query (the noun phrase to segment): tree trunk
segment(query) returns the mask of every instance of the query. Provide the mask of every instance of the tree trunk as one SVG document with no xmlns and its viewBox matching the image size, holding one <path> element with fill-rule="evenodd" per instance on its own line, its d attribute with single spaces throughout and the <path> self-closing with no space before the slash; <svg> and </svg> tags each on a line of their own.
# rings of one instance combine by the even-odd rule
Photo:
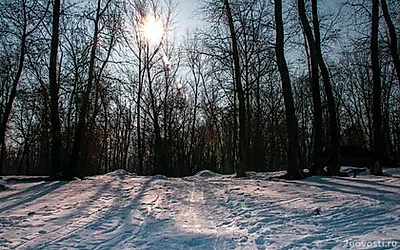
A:
<svg viewBox="0 0 400 250">
<path fill-rule="evenodd" d="M 373 129 L 374 133 L 373 135 L 374 139 L 373 150 L 374 148 L 373 160 L 373 164 L 371 168 L 371 173 L 374 175 L 383 175 L 381 163 L 383 152 L 383 135 L 381 126 L 382 122 L 381 105 L 381 80 L 380 71 L 378 39 L 379 19 L 379 0 L 372 0 L 372 18 L 371 41 L 371 61 L 372 65 L 373 93 Z"/>
<path fill-rule="evenodd" d="M 381 0 L 382 9 L 385 20 L 389 31 L 390 39 L 390 49 L 393 60 L 397 74 L 399 85 L 400 83 L 400 61 L 398 51 L 398 44 L 396 30 L 390 16 L 386 0 Z"/>
<path fill-rule="evenodd" d="M 322 114 L 321 101 L 319 81 L 317 49 L 309 22 L 307 18 L 305 7 L 304 0 L 298 0 L 298 10 L 301 23 L 304 32 L 309 46 L 311 58 L 311 86 L 313 105 L 313 158 L 312 163 L 310 169 L 312 174 L 321 174 L 322 144 Z"/>
<path fill-rule="evenodd" d="M 21 40 L 20 49 L 18 68 L 16 75 L 13 81 L 11 90 L 9 98 L 6 104 L 0 125 L 0 145 L 2 149 L 1 157 L 0 162 L 0 175 L 2 174 L 5 155 L 6 151 L 5 148 L 5 134 L 7 129 L 7 125 L 12 109 L 13 102 L 16 96 L 17 92 L 17 88 L 22 74 L 24 63 L 26 51 L 26 24 L 25 24 Z"/>
<path fill-rule="evenodd" d="M 141 102 L 143 86 L 143 77 L 144 79 L 142 72 L 143 71 L 142 66 L 142 48 L 139 48 L 139 56 L 138 54 L 139 62 L 139 83 L 137 97 L 137 126 L 136 130 L 137 134 L 137 139 L 138 165 L 137 174 L 142 176 L 143 172 L 143 160 L 144 160 L 143 156 L 142 147 L 141 128 Z"/>
<path fill-rule="evenodd" d="M 156 52 L 151 57 L 149 50 L 149 44 L 147 44 L 146 49 L 146 61 L 145 63 L 148 83 L 149 89 L 150 99 L 150 103 L 152 111 L 153 117 L 153 126 L 155 139 L 154 140 L 154 166 L 155 174 L 164 174 L 166 170 L 164 165 L 165 163 L 164 157 L 164 153 L 163 140 L 161 136 L 161 130 L 159 121 L 159 117 L 156 102 L 156 97 L 154 93 L 153 86 L 153 81 L 150 70 L 151 70 L 150 64 L 152 59 Z"/>
<path fill-rule="evenodd" d="M 61 138 L 61 127 L 59 113 L 59 84 L 57 81 L 57 63 L 58 51 L 59 39 L 60 5 L 60 0 L 55 0 L 53 8 L 52 33 L 51 47 L 50 64 L 49 70 L 50 90 L 50 105 L 51 127 L 52 136 L 51 157 L 51 174 L 54 175 L 60 172 L 62 168 L 61 163 L 62 163 L 61 156 L 62 139 Z"/>
<path fill-rule="evenodd" d="M 241 76 L 240 61 L 237 42 L 237 38 L 233 20 L 230 5 L 228 0 L 224 0 L 226 10 L 226 14 L 228 19 L 230 33 L 231 37 L 232 47 L 232 51 L 234 63 L 234 75 L 236 88 L 238 96 L 239 106 L 239 163 L 236 168 L 237 177 L 244 177 L 247 166 L 247 162 L 248 148 L 246 148 L 246 116 L 245 99 L 245 95 L 242 84 L 241 80 Z"/>
<path fill-rule="evenodd" d="M 299 179 L 303 177 L 303 174 L 300 167 L 299 147 L 298 134 L 298 127 L 297 118 L 295 112 L 294 104 L 289 73 L 285 57 L 284 50 L 284 30 L 282 18 L 282 0 L 275 0 L 275 12 L 276 34 L 276 57 L 279 71 L 281 76 L 284 99 L 286 116 L 287 134 L 288 144 L 288 167 L 287 178 L 292 179 Z"/>
<path fill-rule="evenodd" d="M 96 52 L 98 44 L 99 23 L 100 19 L 101 0 L 98 0 L 97 5 L 96 16 L 94 26 L 93 43 L 91 49 L 89 67 L 87 86 L 86 90 L 83 95 L 81 102 L 81 106 L 78 120 L 78 124 L 75 130 L 74 141 L 72 148 L 70 167 L 64 173 L 67 178 L 72 178 L 77 175 L 78 167 L 80 156 L 83 136 L 85 135 L 86 129 L 86 118 L 87 112 L 89 108 L 90 96 L 95 76 L 94 75 L 94 69 L 96 56 Z"/>
<path fill-rule="evenodd" d="M 333 175 L 338 175 L 340 170 L 340 155 L 339 151 L 340 143 L 340 138 L 339 125 L 338 123 L 336 106 L 329 74 L 329 72 L 322 55 L 320 36 L 319 22 L 318 13 L 317 0 L 312 0 L 312 11 L 314 31 L 315 41 L 315 46 L 317 54 L 317 60 L 320 68 L 324 86 L 325 92 L 327 99 L 329 116 L 330 124 L 330 154 L 328 164 L 328 174 Z"/>
</svg>

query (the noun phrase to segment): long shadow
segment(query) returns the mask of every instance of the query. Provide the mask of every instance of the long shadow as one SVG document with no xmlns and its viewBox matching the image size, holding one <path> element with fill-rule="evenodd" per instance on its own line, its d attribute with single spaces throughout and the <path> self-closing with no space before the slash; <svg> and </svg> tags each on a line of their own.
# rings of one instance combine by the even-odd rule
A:
<svg viewBox="0 0 400 250">
<path fill-rule="evenodd" d="M 100 187 L 98 187 L 97 191 L 89 198 L 83 202 L 83 204 L 77 208 L 81 212 L 88 210 L 89 210 L 93 202 L 100 198 L 110 187 L 110 183 L 108 182 L 104 182 L 106 183 L 102 183 Z M 57 220 L 62 221 L 67 221 L 77 215 L 77 211 L 75 210 L 74 210 L 69 213 L 67 213 L 63 216 L 59 218 L 57 218 Z"/>
<path fill-rule="evenodd" d="M 74 249 L 117 249 L 122 246 L 126 249 L 163 249 L 234 249 L 242 246 L 237 239 L 221 236 L 217 236 L 202 232 L 187 232 L 173 220 L 157 218 L 156 214 L 140 212 L 144 217 L 143 224 L 138 228 L 137 224 L 133 223 L 131 217 L 134 210 L 143 209 L 142 203 L 144 198 L 151 188 L 154 178 L 147 178 L 140 186 L 135 188 L 136 192 L 132 195 L 132 199 L 128 203 L 123 196 L 124 192 L 122 181 L 126 178 L 112 179 L 120 182 L 110 190 L 110 181 L 100 185 L 95 193 L 89 200 L 96 199 L 104 192 L 110 191 L 120 199 L 114 199 L 113 203 L 104 210 L 100 211 L 95 221 L 91 221 L 65 236 L 30 249 L 58 249 L 62 247 L 72 246 L 67 244 L 72 242 Z M 373 214 L 378 209 L 370 208 L 365 208 L 364 213 L 350 210 L 348 215 L 336 217 L 330 212 L 329 218 L 324 218 L 324 211 L 320 217 L 313 217 L 307 209 L 298 209 L 293 202 L 293 206 L 289 204 L 259 203 L 251 210 L 243 210 L 239 207 L 232 207 L 219 201 L 215 204 L 213 198 L 219 198 L 212 195 L 212 190 L 205 190 L 209 188 L 221 188 L 229 189 L 215 184 L 198 186 L 199 190 L 207 191 L 211 202 L 207 208 L 213 209 L 214 205 L 225 206 L 226 211 L 235 212 L 234 217 L 227 215 L 220 219 L 242 222 L 247 229 L 257 226 L 261 227 L 254 232 L 277 245 L 280 240 L 274 240 L 267 230 L 279 224 L 287 224 L 288 230 L 279 228 L 281 236 L 288 232 L 292 234 L 301 232 L 301 237 L 281 247 L 285 249 L 294 249 L 309 246 L 318 247 L 314 242 L 326 240 L 325 248 L 332 248 L 339 245 L 335 240 L 342 240 L 352 236 L 357 233 L 361 234 L 379 227 L 379 220 L 384 214 Z M 323 224 L 314 233 L 318 235 L 310 235 L 294 227 L 299 224 L 308 226 L 315 222 Z M 248 193 L 244 196 L 239 196 L 233 192 L 224 194 L 230 196 L 232 200 L 237 200 L 237 204 L 241 204 L 240 198 L 259 201 L 260 197 L 253 193 Z M 345 190 L 335 189 L 331 186 L 337 183 L 330 184 L 326 187 L 306 182 L 288 182 L 287 183 L 315 186 L 324 190 L 344 193 Z M 258 209 L 258 215 L 264 212 L 267 217 L 261 217 L 257 219 L 257 224 L 250 224 L 255 220 L 249 220 L 246 216 Z M 178 186 L 166 182 L 165 187 L 171 185 L 178 194 L 186 191 L 186 185 Z M 341 224 L 352 225 L 342 233 L 335 231 Z M 75 213 L 79 213 L 89 208 L 91 202 L 82 207 L 78 207 Z M 95 240 L 93 234 L 97 232 L 105 233 L 104 238 Z M 260 248 L 265 249 L 268 242 L 254 243 Z M 179 201 L 184 207 L 189 206 L 188 202 Z M 362 219 L 366 219 L 366 225 L 360 224 Z M 333 228 L 329 220 L 336 224 Z M 167 234 L 164 236 L 158 234 L 158 232 Z M 199 214 L 205 211 L 200 209 Z M 303 194 L 296 192 L 297 196 Z M 213 213 L 219 211 L 208 211 Z M 279 215 L 280 211 L 285 212 Z"/>
<path fill-rule="evenodd" d="M 29 183 L 33 182 L 52 181 L 57 181 L 60 179 L 54 178 L 56 177 L 44 176 L 25 176 L 21 177 L 15 176 L 8 177 L 6 176 L 2 178 L 9 183 Z"/>
<path fill-rule="evenodd" d="M 312 206 L 308 209 L 300 208 L 296 207 L 296 203 L 289 203 L 281 204 L 273 202 L 269 204 L 258 203 L 258 207 L 252 208 L 248 211 L 258 214 L 257 219 L 250 223 L 246 219 L 246 211 L 242 212 L 236 212 L 234 219 L 237 221 L 242 221 L 239 217 L 244 217 L 243 222 L 243 228 L 247 228 L 250 231 L 257 226 L 256 230 L 258 235 L 264 237 L 261 244 L 255 242 L 262 249 L 268 248 L 268 244 L 281 244 L 280 240 L 275 240 L 269 233 L 275 231 L 273 225 L 286 225 L 286 229 L 281 227 L 279 232 L 280 236 L 287 234 L 287 230 L 292 234 L 296 234 L 297 239 L 288 242 L 278 247 L 281 249 L 301 249 L 305 247 L 323 249 L 330 249 L 336 247 L 342 248 L 346 240 L 352 237 L 356 237 L 374 231 L 378 228 L 384 227 L 390 224 L 394 224 L 399 223 L 400 219 L 394 218 L 390 214 L 386 216 L 386 213 L 391 213 L 395 209 L 392 207 L 386 207 L 376 208 L 372 206 L 362 205 L 359 207 L 350 208 L 343 204 L 336 209 L 331 210 L 326 210 L 322 209 L 321 215 L 316 216 L 312 214 Z M 285 183 L 300 184 L 306 186 L 314 186 L 326 191 L 345 193 L 347 191 L 328 186 L 316 185 L 312 183 L 292 181 L 284 181 Z M 302 232 L 298 226 L 304 226 L 308 227 L 315 225 L 316 229 L 313 232 L 309 231 Z M 246 195 L 248 200 L 259 200 L 260 198 L 255 194 L 247 193 Z M 294 191 L 293 196 L 305 196 L 291 187 L 290 190 Z M 325 246 L 315 245 L 315 243 L 324 241 Z M 359 195 L 361 193 L 349 192 L 350 193 Z M 228 205 L 227 210 L 233 210 Z M 318 201 L 318 196 L 315 200 Z M 342 246 L 339 245 L 342 241 Z"/>
<path fill-rule="evenodd" d="M 355 178 L 346 181 L 357 183 L 360 183 L 372 186 L 380 186 L 390 188 L 399 188 L 399 186 L 396 186 L 385 183 L 379 182 L 381 181 L 372 180 L 368 180 L 356 178 Z M 394 177 L 389 177 L 392 178 Z"/>
<path fill-rule="evenodd" d="M 90 227 L 94 227 L 96 222 L 91 221 L 85 222 L 88 217 L 97 212 L 90 211 L 95 203 L 95 201 L 103 197 L 104 193 L 110 190 L 110 185 L 111 181 L 93 180 L 97 183 L 93 185 L 97 190 L 88 198 L 82 202 L 79 206 L 72 209 L 69 213 L 65 213 L 63 216 L 52 219 L 52 223 L 59 224 L 53 231 L 49 231 L 47 234 L 41 235 L 31 240 L 26 241 L 17 246 L 16 249 L 22 248 L 23 249 L 33 249 L 37 250 L 42 249 L 60 249 L 65 246 L 61 245 L 54 247 L 61 242 L 64 242 L 82 229 Z M 71 195 L 73 197 L 77 195 L 75 199 L 71 200 L 79 199 L 80 192 L 86 192 L 86 190 L 80 190 L 70 189 Z M 100 210 L 99 214 L 105 214 L 114 210 L 119 209 L 115 206 L 111 206 L 104 210 Z M 78 227 L 74 228 L 74 224 L 78 225 Z M 97 185 L 99 181 L 101 184 Z M 92 237 L 94 235 L 87 235 Z M 77 187 L 72 185 L 73 188 Z"/>
<path fill-rule="evenodd" d="M 157 179 L 149 178 L 143 183 L 138 191 L 134 196 L 131 202 L 126 206 L 108 210 L 108 212 L 102 214 L 98 221 L 91 225 L 97 228 L 89 228 L 95 230 L 105 226 L 108 221 L 115 221 L 117 216 L 118 221 L 118 225 L 106 230 L 107 237 L 98 242 L 87 242 L 91 245 L 81 246 L 87 249 L 118 249 L 122 246 L 126 249 L 153 249 L 210 249 L 201 247 L 215 240 L 215 235 L 212 235 L 200 232 L 188 232 L 184 231 L 173 220 L 169 219 L 157 218 L 157 214 L 152 214 L 152 212 L 141 211 L 140 214 L 144 216 L 142 223 L 138 225 L 132 222 L 132 217 L 134 210 L 143 210 L 143 199 L 151 187 L 152 182 Z M 160 236 L 157 232 L 166 232 L 167 235 Z M 149 205 L 155 201 L 151 201 L 144 205 Z M 217 249 L 226 249 L 224 248 L 214 248 Z"/>
<path fill-rule="evenodd" d="M 188 232 L 183 230 L 175 221 L 168 218 L 156 218 L 157 214 L 147 213 L 145 215 L 145 220 L 140 230 L 133 236 L 131 229 L 133 225 L 131 223 L 127 215 L 130 215 L 132 210 L 141 208 L 141 201 L 143 197 L 148 190 L 153 179 L 151 178 L 143 184 L 141 189 L 134 198 L 129 206 L 129 210 L 125 210 L 125 214 L 121 218 L 123 225 L 122 233 L 118 234 L 117 237 L 105 240 L 102 244 L 97 246 L 95 249 L 117 249 L 123 246 L 124 248 L 131 247 L 130 249 L 233 249 L 226 244 L 224 248 L 222 248 L 209 243 L 216 240 L 215 235 L 202 232 Z M 189 204 L 183 200 L 179 202 L 184 206 L 189 206 Z M 177 187 L 178 192 L 186 192 L 179 189 L 185 187 Z M 210 248 L 210 245 L 214 245 L 214 248 Z M 165 235 L 161 234 L 159 232 L 168 234 Z M 169 187 L 167 183 L 165 187 Z M 200 215 L 203 211 L 199 211 Z M 235 244 L 233 241 L 231 244 Z"/>
<path fill-rule="evenodd" d="M 346 185 L 346 186 L 355 188 L 359 188 L 363 189 L 365 188 L 369 189 L 373 191 L 379 191 L 387 193 L 397 194 L 399 193 L 395 192 L 388 190 L 383 189 L 383 188 L 390 189 L 396 189 L 400 190 L 400 182 L 399 185 L 392 185 L 380 182 L 375 180 L 355 179 L 345 179 L 333 177 L 322 177 L 321 180 L 323 182 L 328 182 L 334 184 Z M 338 180 L 342 183 L 338 183 L 333 180 Z M 370 187 L 367 187 L 362 185 L 366 185 Z M 312 180 L 310 181 L 316 181 L 314 180 L 310 179 Z M 345 184 L 343 183 L 346 182 Z"/>
<path fill-rule="evenodd" d="M 26 203 L 31 202 L 55 190 L 68 183 L 69 182 L 63 182 L 60 181 L 56 182 L 44 182 L 38 185 L 33 186 L 25 190 L 15 194 L 7 196 L 2 198 L 2 202 L 5 199 L 9 199 L 12 197 L 16 197 L 24 195 L 26 197 L 20 199 L 15 203 L 9 205 L 0 209 L 0 213 L 3 213 L 17 207 Z"/>
<path fill-rule="evenodd" d="M 16 198 L 16 197 L 24 195 L 26 193 L 28 193 L 34 191 L 39 188 L 46 185 L 46 182 L 42 182 L 35 185 L 31 186 L 28 188 L 22 190 L 16 193 L 13 193 L 6 196 L 0 198 L 0 202 L 4 202 L 10 199 Z"/>
<path fill-rule="evenodd" d="M 120 182 L 118 186 L 112 189 L 108 181 L 99 187 L 95 194 L 86 201 L 84 206 L 80 206 L 75 209 L 69 214 L 57 219 L 62 222 L 67 220 L 78 213 L 81 214 L 89 210 L 93 206 L 89 206 L 97 199 L 101 198 L 105 192 L 109 192 L 114 198 L 113 203 L 104 209 L 97 211 L 94 220 L 88 221 L 79 226 L 82 222 L 78 222 L 78 227 L 67 232 L 67 234 L 60 238 L 40 243 L 34 246 L 34 249 L 47 249 L 52 247 L 57 248 L 68 245 L 71 240 L 79 239 L 80 244 L 88 244 L 86 245 L 82 245 L 83 249 L 92 249 L 97 246 L 105 244 L 108 246 L 104 249 L 109 249 L 109 247 L 114 241 L 117 245 L 128 232 L 132 233 L 133 225 L 127 224 L 130 220 L 131 211 L 140 208 L 141 201 L 147 190 L 150 186 L 153 180 L 151 177 L 142 184 L 139 191 L 132 197 L 132 201 L 127 205 L 121 205 L 123 197 L 122 182 L 127 178 L 123 176 L 112 176 L 119 179 L 112 179 L 112 182 L 116 181 Z M 98 233 L 109 236 L 102 240 L 93 241 L 92 237 Z M 77 218 L 78 221 L 87 219 L 84 217 L 82 218 Z M 84 237 L 90 231 L 90 237 Z M 73 221 L 69 224 L 73 224 L 77 221 Z M 87 214 L 91 215 L 94 212 L 90 212 Z"/>
<path fill-rule="evenodd" d="M 383 190 L 371 187 L 359 187 L 355 185 L 351 185 L 347 184 L 334 182 L 330 181 L 330 178 L 322 178 L 321 181 L 322 182 L 312 179 L 307 180 L 308 183 L 305 183 L 306 187 L 309 184 L 320 188 L 328 191 L 346 193 L 356 195 L 360 195 L 365 196 L 369 198 L 385 202 L 389 201 L 396 204 L 400 204 L 400 196 L 398 193 L 386 190 Z M 383 196 L 382 194 L 390 194 L 396 197 L 390 198 L 387 196 Z M 295 182 L 298 184 L 302 184 L 303 183 Z M 368 184 L 370 183 L 365 183 Z"/>
</svg>

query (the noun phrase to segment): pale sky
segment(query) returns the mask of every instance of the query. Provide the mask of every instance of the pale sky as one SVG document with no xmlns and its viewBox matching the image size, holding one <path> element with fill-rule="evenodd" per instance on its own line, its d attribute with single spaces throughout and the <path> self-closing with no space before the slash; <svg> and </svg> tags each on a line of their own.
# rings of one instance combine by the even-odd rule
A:
<svg viewBox="0 0 400 250">
<path fill-rule="evenodd" d="M 180 10 L 176 20 L 176 23 L 178 30 L 179 33 L 184 34 L 186 33 L 186 29 L 192 29 L 198 26 L 200 22 L 198 15 L 194 12 L 198 9 L 200 0 L 179 0 L 179 3 L 178 10 Z"/>
<path fill-rule="evenodd" d="M 186 33 L 186 29 L 192 29 L 201 25 L 201 21 L 199 19 L 198 14 L 195 13 L 198 8 L 199 8 L 201 0 L 178 0 L 178 7 L 179 13 L 175 21 L 176 23 L 177 33 L 184 35 Z M 320 0 L 319 4 L 321 8 L 322 7 L 335 8 L 338 3 L 343 2 L 343 0 Z"/>
</svg>

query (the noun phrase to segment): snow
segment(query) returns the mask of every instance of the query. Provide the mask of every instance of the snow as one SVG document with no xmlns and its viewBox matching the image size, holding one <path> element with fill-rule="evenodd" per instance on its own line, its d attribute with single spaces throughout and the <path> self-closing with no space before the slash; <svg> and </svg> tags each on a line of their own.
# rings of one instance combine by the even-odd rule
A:
<svg viewBox="0 0 400 250">
<path fill-rule="evenodd" d="M 155 175 L 150 177 L 152 181 L 153 180 L 167 180 L 167 177 L 164 175 Z"/>
<path fill-rule="evenodd" d="M 389 169 L 390 176 L 378 177 L 367 175 L 353 177 L 314 177 L 299 181 L 285 181 L 274 178 L 278 173 L 248 173 L 246 178 L 236 178 L 232 175 L 219 175 L 206 170 L 194 176 L 183 178 L 167 178 L 163 176 L 143 177 L 120 170 L 112 173 L 70 182 L 53 181 L 23 182 L 14 181 L 5 184 L 11 188 L 0 192 L 0 249 L 301 249 L 342 249 L 363 242 L 382 241 L 386 242 L 397 241 L 400 247 L 400 169 Z"/>
<path fill-rule="evenodd" d="M 207 178 L 214 177 L 218 176 L 218 174 L 213 172 L 209 170 L 203 170 L 199 172 L 195 175 L 198 177 L 202 177 Z"/>
<path fill-rule="evenodd" d="M 7 182 L 3 180 L 0 180 L 0 191 L 3 191 L 9 189 L 8 185 L 7 187 Z"/>
<path fill-rule="evenodd" d="M 122 169 L 118 169 L 114 171 L 106 174 L 107 176 L 111 177 L 124 178 L 129 177 L 136 176 L 136 173 L 132 173 L 128 172 L 125 170 Z"/>
</svg>

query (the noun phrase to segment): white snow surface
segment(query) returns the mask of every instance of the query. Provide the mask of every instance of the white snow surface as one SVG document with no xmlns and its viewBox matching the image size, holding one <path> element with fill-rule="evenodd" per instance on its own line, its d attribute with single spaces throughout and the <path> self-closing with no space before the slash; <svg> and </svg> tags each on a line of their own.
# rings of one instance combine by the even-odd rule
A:
<svg viewBox="0 0 400 250">
<path fill-rule="evenodd" d="M 274 173 L 248 173 L 247 178 L 236 178 L 232 175 L 227 176 L 207 173 L 206 178 L 197 175 L 185 178 L 143 177 L 122 171 L 70 182 L 46 182 L 14 181 L 6 184 L 11 189 L 0 192 L 0 249 L 165 249 L 345 249 L 348 242 L 373 241 L 397 241 L 400 248 L 400 174 L 398 169 L 390 169 L 390 177 L 361 176 L 356 178 L 314 177 L 299 181 L 287 181 L 276 179 Z M 314 214 L 318 207 L 320 214 Z"/>
</svg>

